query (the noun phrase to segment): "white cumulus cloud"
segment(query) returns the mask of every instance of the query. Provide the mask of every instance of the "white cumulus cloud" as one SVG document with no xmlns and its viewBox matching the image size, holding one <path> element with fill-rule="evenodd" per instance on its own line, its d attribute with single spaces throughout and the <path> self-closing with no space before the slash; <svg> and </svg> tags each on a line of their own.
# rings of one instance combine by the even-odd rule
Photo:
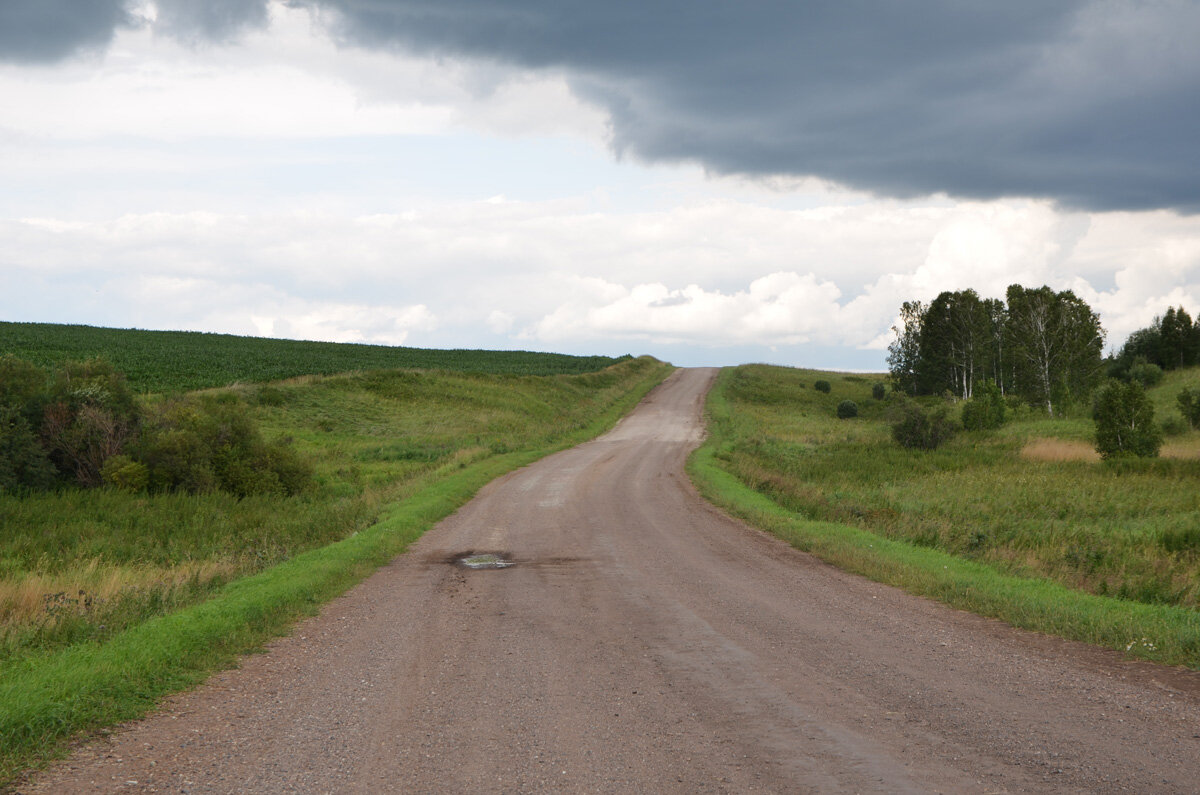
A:
<svg viewBox="0 0 1200 795">
<path fill-rule="evenodd" d="M 566 303 L 535 324 L 529 335 L 550 342 L 574 338 L 613 337 L 674 343 L 684 342 L 708 345 L 799 345 L 816 339 L 825 341 L 835 337 L 840 291 L 834 283 L 817 279 L 816 275 L 779 271 L 754 280 L 744 289 L 729 294 L 692 284 L 674 290 L 661 283 L 638 284 L 628 289 L 605 282 L 602 289 L 582 290 L 582 297 Z"/>
</svg>

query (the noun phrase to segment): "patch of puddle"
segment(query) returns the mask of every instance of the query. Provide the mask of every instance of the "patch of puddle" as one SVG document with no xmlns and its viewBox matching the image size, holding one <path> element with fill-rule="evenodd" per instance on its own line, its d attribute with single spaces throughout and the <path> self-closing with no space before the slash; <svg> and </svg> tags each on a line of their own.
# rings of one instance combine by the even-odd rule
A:
<svg viewBox="0 0 1200 795">
<path fill-rule="evenodd" d="M 458 558 L 458 562 L 462 565 L 471 569 L 496 569 L 505 568 L 514 565 L 514 562 L 505 559 L 499 555 L 492 553 L 481 553 Z"/>
</svg>

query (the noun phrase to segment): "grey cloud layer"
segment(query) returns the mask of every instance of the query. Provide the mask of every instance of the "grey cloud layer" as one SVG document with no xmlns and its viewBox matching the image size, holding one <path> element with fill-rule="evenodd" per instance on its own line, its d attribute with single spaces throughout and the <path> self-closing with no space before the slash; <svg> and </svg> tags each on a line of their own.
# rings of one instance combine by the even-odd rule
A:
<svg viewBox="0 0 1200 795">
<path fill-rule="evenodd" d="M 1171 208 L 1200 212 L 1200 47 L 1200 5 L 1190 0 L 1097 0 L 964 3 L 955 0 L 699 3 L 689 0 L 600 3 L 588 0 L 293 0 L 318 12 L 343 43 L 476 59 L 525 68 L 563 70 L 577 93 L 604 106 L 611 113 L 614 147 L 645 160 L 696 160 L 715 172 L 812 175 L 886 195 L 907 196 L 943 192 L 962 197 L 1036 196 L 1087 209 Z M 242 25 L 261 23 L 264 3 L 242 2 L 213 14 L 168 16 L 176 32 L 225 37 Z M 56 57 L 70 41 L 101 42 L 117 21 L 96 16 L 90 39 L 81 20 L 46 39 L 41 58 Z M 35 57 L 29 49 L 11 48 L 6 39 L 0 49 L 10 57 Z M 101 3 L 55 3 L 89 10 Z M 164 10 L 188 5 L 177 1 L 161 4 Z"/>
<path fill-rule="evenodd" d="M 201 39 L 225 40 L 250 27 L 260 27 L 266 23 L 268 18 L 266 3 L 256 0 L 157 0 L 159 19 L 157 26 L 184 40 L 196 41 Z"/>
<path fill-rule="evenodd" d="M 79 50 L 102 47 L 110 41 L 116 27 L 129 22 L 124 0 L 6 0 L 0 4 L 0 60 L 39 62 L 52 62 L 68 56 Z"/>
</svg>

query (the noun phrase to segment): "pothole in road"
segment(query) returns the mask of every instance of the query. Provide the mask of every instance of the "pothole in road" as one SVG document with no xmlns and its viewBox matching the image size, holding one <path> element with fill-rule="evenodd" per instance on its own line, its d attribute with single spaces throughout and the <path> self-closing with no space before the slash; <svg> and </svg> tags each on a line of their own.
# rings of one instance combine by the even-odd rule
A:
<svg viewBox="0 0 1200 795">
<path fill-rule="evenodd" d="M 480 553 L 461 557 L 458 558 L 458 563 L 467 568 L 475 570 L 482 569 L 497 569 L 506 568 L 514 565 L 514 562 L 506 559 L 499 554 L 491 553 Z"/>
</svg>

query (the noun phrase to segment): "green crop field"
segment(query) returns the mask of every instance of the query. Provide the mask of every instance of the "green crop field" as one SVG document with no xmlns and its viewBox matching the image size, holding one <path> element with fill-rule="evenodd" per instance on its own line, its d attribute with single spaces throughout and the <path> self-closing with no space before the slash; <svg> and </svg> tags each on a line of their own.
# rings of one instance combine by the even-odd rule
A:
<svg viewBox="0 0 1200 795">
<path fill-rule="evenodd" d="M 744 365 L 724 372 L 710 399 L 712 437 L 693 469 L 707 494 L 732 507 L 750 497 L 720 496 L 715 469 L 770 501 L 771 509 L 746 518 L 768 524 L 785 520 L 794 543 L 815 550 L 859 541 L 830 555 L 842 565 L 940 597 L 953 590 L 951 602 L 1027 625 L 1121 648 L 1134 644 L 1130 652 L 1200 666 L 1200 432 L 1181 429 L 1167 439 L 1162 458 L 1100 462 L 1092 447 L 1093 425 L 1084 406 L 1064 418 L 1051 419 L 1022 407 L 1004 427 L 992 432 L 964 432 L 934 451 L 904 449 L 892 439 L 888 416 L 894 397 L 872 399 L 872 386 L 884 377 Z M 982 604 L 987 579 L 994 575 L 1006 582 L 1043 583 L 1060 589 L 1052 599 L 1065 600 L 1063 592 L 1080 594 L 1116 609 L 1174 611 L 1184 629 L 1170 639 L 1128 626 L 1099 637 L 1090 607 L 1070 619 L 1076 626 L 1037 624 L 1036 617 L 1014 615 Z M 1173 372 L 1150 393 L 1161 420 L 1177 414 L 1173 398 L 1183 386 L 1200 384 L 1200 370 Z M 975 573 L 950 586 L 935 577 L 915 574 L 922 565 L 934 573 L 953 570 L 960 562 Z M 839 420 L 836 407 L 846 399 L 858 403 L 859 417 Z M 880 564 L 884 550 L 903 550 L 904 565 Z M 831 383 L 828 395 L 812 388 L 818 378 Z"/>
<path fill-rule="evenodd" d="M 89 326 L 0 322 L 0 353 L 12 354 L 44 367 L 68 361 L 104 357 L 125 375 L 135 390 L 145 392 L 173 392 L 224 386 L 239 382 L 262 382 L 308 375 L 397 368 L 432 369 L 499 374 L 551 375 L 593 372 L 615 363 L 615 358 L 595 356 L 582 357 L 559 354 L 518 351 L 442 350 L 358 344 L 296 341 L 193 332 L 98 328 Z"/>
<path fill-rule="evenodd" d="M 0 788 L 23 768 L 59 753 L 72 735 L 140 715 L 163 694 L 194 683 L 262 642 L 389 559 L 490 479 L 556 449 L 584 440 L 609 427 L 672 369 L 649 357 L 614 360 L 534 354 L 424 351 L 163 334 L 46 326 L 42 360 L 101 354 L 118 365 L 144 354 L 140 383 L 165 392 L 191 385 L 231 384 L 206 391 L 212 398 L 242 407 L 268 441 L 282 441 L 313 468 L 312 486 L 301 493 L 236 495 L 216 490 L 199 493 L 62 486 L 49 491 L 0 493 Z M 302 374 L 306 363 L 357 370 L 342 374 Z M 390 357 L 431 369 L 398 370 Z M 149 406 L 164 401 L 163 395 L 144 394 L 138 399 Z M 287 380 L 263 383 L 267 366 Z M 283 364 L 272 361 L 271 351 L 295 354 Z M 187 378 L 171 376 L 172 360 L 188 372 Z M 140 345 L 148 339 L 160 345 L 147 354 Z M 6 334 L 33 327 L 6 324 Z"/>
</svg>

